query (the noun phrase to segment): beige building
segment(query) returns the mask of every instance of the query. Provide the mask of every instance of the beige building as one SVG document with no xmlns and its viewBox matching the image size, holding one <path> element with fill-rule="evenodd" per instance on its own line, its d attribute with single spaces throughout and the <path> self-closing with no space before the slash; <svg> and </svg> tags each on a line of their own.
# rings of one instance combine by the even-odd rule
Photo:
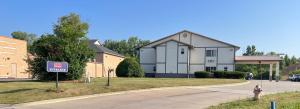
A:
<svg viewBox="0 0 300 109">
<path fill-rule="evenodd" d="M 90 40 L 89 43 L 89 47 L 95 51 L 96 52 L 96 56 L 95 59 L 90 62 L 87 63 L 86 70 L 86 74 L 89 75 L 91 76 L 89 77 L 107 77 L 108 75 L 108 71 L 109 69 L 113 69 L 113 72 L 111 73 L 111 77 L 116 77 L 116 69 L 119 63 L 124 60 L 125 57 L 124 56 L 119 54 L 116 52 L 102 46 L 100 42 L 101 41 L 95 40 Z"/>
<path fill-rule="evenodd" d="M 26 71 L 28 67 L 26 60 L 27 58 L 27 42 L 25 41 L 12 38 L 4 36 L 0 36 L 0 78 L 29 78 L 30 76 L 31 75 L 27 72 Z"/>
</svg>

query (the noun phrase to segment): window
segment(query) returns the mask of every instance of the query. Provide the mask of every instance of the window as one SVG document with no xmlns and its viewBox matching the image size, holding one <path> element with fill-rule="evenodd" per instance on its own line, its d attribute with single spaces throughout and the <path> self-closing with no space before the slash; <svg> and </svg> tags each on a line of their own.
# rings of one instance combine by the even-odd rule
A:
<svg viewBox="0 0 300 109">
<path fill-rule="evenodd" d="M 156 66 L 154 66 L 153 69 L 153 71 L 156 71 Z"/>
<path fill-rule="evenodd" d="M 216 50 L 206 50 L 206 56 L 209 57 L 216 57 Z"/>
<path fill-rule="evenodd" d="M 184 48 L 181 48 L 181 54 L 184 54 Z"/>
<path fill-rule="evenodd" d="M 206 67 L 206 70 L 207 72 L 216 71 L 216 67 Z"/>
<path fill-rule="evenodd" d="M 228 67 L 224 67 L 224 71 L 228 71 Z"/>
</svg>

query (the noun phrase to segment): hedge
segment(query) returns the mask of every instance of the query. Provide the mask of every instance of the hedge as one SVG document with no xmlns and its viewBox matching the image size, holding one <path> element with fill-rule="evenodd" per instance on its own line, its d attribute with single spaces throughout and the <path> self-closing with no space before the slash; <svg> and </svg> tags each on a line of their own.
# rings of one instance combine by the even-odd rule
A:
<svg viewBox="0 0 300 109">
<path fill-rule="evenodd" d="M 245 78 L 246 74 L 242 72 L 234 71 L 213 71 L 214 77 L 217 78 L 225 78 L 236 79 L 240 79 Z"/>
<path fill-rule="evenodd" d="M 194 71 L 195 78 L 208 78 L 210 75 L 210 73 L 205 71 L 196 71 L 195 73 Z"/>
<path fill-rule="evenodd" d="M 300 70 L 295 70 L 297 71 L 293 71 L 289 73 L 289 75 L 298 74 L 300 74 Z"/>
<path fill-rule="evenodd" d="M 269 71 L 266 71 L 262 73 L 262 76 L 261 73 L 256 74 L 254 77 L 254 79 L 261 79 L 261 75 L 263 80 L 268 80 L 269 78 Z M 276 71 L 273 71 L 272 74 L 272 79 L 275 80 L 276 78 Z M 279 75 L 279 79 L 281 79 L 281 75 Z"/>
</svg>

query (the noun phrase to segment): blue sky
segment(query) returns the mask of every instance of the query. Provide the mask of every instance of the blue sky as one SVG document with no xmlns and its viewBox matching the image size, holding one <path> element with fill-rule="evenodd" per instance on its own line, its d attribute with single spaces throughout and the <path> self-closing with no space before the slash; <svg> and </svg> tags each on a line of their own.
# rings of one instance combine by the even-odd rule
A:
<svg viewBox="0 0 300 109">
<path fill-rule="evenodd" d="M 300 56 L 299 44 L 300 40 L 300 0 L 120 0 L 116 1 L 112 0 L 103 1 L 99 0 L 13 0 L 1 0 L 0 13 L 0 35 L 10 36 L 10 33 L 18 30 L 33 33 L 40 35 L 46 33 L 52 33 L 52 27 L 60 16 L 66 15 L 72 12 L 79 14 L 82 18 L 82 20 L 88 22 L 90 26 L 88 37 L 92 39 L 101 39 L 99 40 L 113 39 L 117 40 L 126 39 L 130 36 L 137 36 L 143 39 L 155 40 L 170 34 L 183 30 L 188 30 L 240 46 L 239 54 L 245 51 L 245 47 L 252 44 L 256 45 L 258 50 L 266 52 L 273 51 L 282 53 L 286 53 L 290 55 Z"/>
</svg>

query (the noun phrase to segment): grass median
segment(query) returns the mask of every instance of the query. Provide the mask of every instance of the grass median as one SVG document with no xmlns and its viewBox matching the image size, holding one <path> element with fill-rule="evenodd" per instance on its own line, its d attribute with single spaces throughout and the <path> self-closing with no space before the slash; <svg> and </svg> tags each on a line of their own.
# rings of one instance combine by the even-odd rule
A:
<svg viewBox="0 0 300 109">
<path fill-rule="evenodd" d="M 276 109 L 300 109 L 300 92 L 285 92 L 287 93 L 282 93 L 269 95 L 263 96 L 261 100 L 257 101 L 253 101 L 253 100 L 249 98 L 249 99 L 240 100 L 227 103 L 224 103 L 217 106 L 212 106 L 208 109 L 270 109 L 271 105 L 271 101 L 275 101 L 276 103 Z"/>
<path fill-rule="evenodd" d="M 61 93 L 55 93 L 55 82 L 43 82 L 33 81 L 11 82 L 0 82 L 0 104 L 13 104 L 29 102 L 43 100 L 75 96 L 86 95 L 104 93 L 121 91 L 141 89 L 155 88 L 164 87 L 187 86 L 199 86 L 212 85 L 225 84 L 245 82 L 245 80 L 233 79 L 197 79 L 193 78 L 189 79 L 177 78 L 111 78 L 111 86 L 107 87 L 106 84 L 107 78 L 97 78 L 93 79 L 91 83 L 82 83 L 64 82 L 60 82 L 59 86 L 62 91 Z"/>
</svg>

